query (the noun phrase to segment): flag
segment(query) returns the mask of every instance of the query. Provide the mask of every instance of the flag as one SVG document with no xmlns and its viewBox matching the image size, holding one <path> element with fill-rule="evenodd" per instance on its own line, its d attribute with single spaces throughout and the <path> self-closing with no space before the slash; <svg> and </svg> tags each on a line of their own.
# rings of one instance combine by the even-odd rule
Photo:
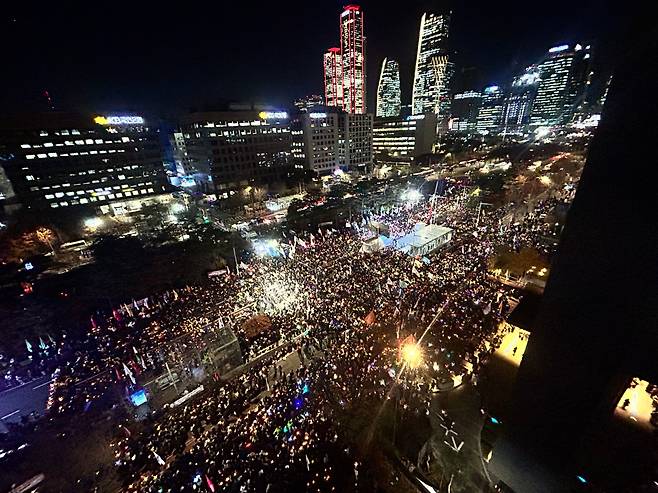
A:
<svg viewBox="0 0 658 493">
<path fill-rule="evenodd" d="M 120 322 L 122 319 L 121 315 L 119 311 L 115 309 L 112 310 L 113 314 L 113 318 L 114 317 L 116 321 Z"/>
<path fill-rule="evenodd" d="M 97 325 L 94 319 L 93 314 L 90 318 L 92 327 L 94 328 L 92 329 L 97 329 Z"/>
<path fill-rule="evenodd" d="M 43 350 L 44 350 L 48 347 L 47 346 L 43 340 L 41 336 L 39 338 L 39 348 Z"/>
<path fill-rule="evenodd" d="M 124 310 L 131 318 L 134 317 L 133 313 L 129 305 L 125 304 L 124 305 Z"/>
<path fill-rule="evenodd" d="M 153 453 L 156 460 L 160 466 L 161 466 L 165 465 L 165 461 L 159 456 L 155 450 L 152 450 L 152 454 Z"/>
<path fill-rule="evenodd" d="M 213 483 L 209 477 L 207 476 L 209 475 L 205 475 L 206 482 L 209 490 L 213 493 L 215 492 L 215 487 Z"/>
<path fill-rule="evenodd" d="M 47 334 L 47 336 L 50 342 L 54 345 L 55 345 L 55 341 L 54 340 L 50 334 Z"/>
<path fill-rule="evenodd" d="M 173 296 L 175 301 L 178 300 L 179 296 L 176 290 L 174 288 L 173 292 Z"/>
<path fill-rule="evenodd" d="M 32 353 L 33 349 L 32 350 L 32 346 L 26 338 L 25 340 L 26 345 L 28 353 Z"/>
<path fill-rule="evenodd" d="M 122 362 L 124 375 L 130 378 L 131 382 L 135 385 L 136 381 L 133 375 L 133 373 L 124 362 L 123 364 Z"/>
<path fill-rule="evenodd" d="M 364 321 L 366 325 L 370 325 L 369 326 L 374 324 L 376 320 L 376 318 L 374 310 L 371 310 L 369 314 L 365 317 Z"/>
</svg>

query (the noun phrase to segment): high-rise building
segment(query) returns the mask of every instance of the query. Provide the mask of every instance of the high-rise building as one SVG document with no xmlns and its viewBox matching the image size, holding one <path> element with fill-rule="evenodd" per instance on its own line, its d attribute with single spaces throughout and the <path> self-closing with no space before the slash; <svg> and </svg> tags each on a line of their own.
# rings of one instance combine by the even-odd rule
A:
<svg viewBox="0 0 658 493">
<path fill-rule="evenodd" d="M 359 5 L 347 5 L 340 17 L 341 54 L 343 69 L 343 108 L 347 113 L 360 114 L 366 114 L 366 66 L 363 12 Z"/>
<path fill-rule="evenodd" d="M 483 91 L 480 108 L 478 114 L 476 127 L 478 132 L 485 133 L 495 132 L 500 128 L 503 108 L 503 91 L 499 86 L 494 85 L 486 87 Z"/>
<path fill-rule="evenodd" d="M 293 139 L 293 152 L 297 162 L 303 163 L 303 167 L 322 175 L 331 173 L 339 169 L 364 171 L 372 165 L 373 159 L 372 129 L 373 121 L 372 114 L 359 115 L 346 113 L 339 109 L 327 108 L 326 111 L 319 111 L 299 114 L 291 124 Z"/>
<path fill-rule="evenodd" d="M 448 43 L 449 15 L 439 15 L 424 13 L 421 19 L 418 42 L 412 98 L 413 114 L 423 114 L 431 111 L 437 114 L 440 119 L 448 117 L 450 110 L 449 86 L 455 68 L 449 58 Z"/>
<path fill-rule="evenodd" d="M 503 105 L 501 124 L 504 133 L 516 133 L 521 132 L 526 128 L 530 121 L 530 116 L 534 100 L 536 96 L 539 79 L 539 72 L 535 66 L 531 66 L 525 70 L 523 74 L 514 78 L 508 93 L 505 98 Z"/>
<path fill-rule="evenodd" d="M 141 117 L 132 115 L 110 116 L 49 112 L 36 115 L 27 115 L 3 119 L 0 129 L 0 148 L 3 155 L 3 167 L 16 195 L 14 199 L 27 209 L 40 210 L 60 210 L 75 207 L 99 207 L 111 203 L 140 200 L 146 197 L 166 192 L 166 178 L 163 167 L 162 152 L 157 133 Z"/>
<path fill-rule="evenodd" d="M 390 161 L 397 161 L 411 163 L 418 157 L 432 152 L 436 137 L 436 115 L 431 112 L 423 115 L 415 115 L 404 117 L 396 117 L 376 119 L 374 123 L 373 136 L 373 146 L 375 157 L 379 161 L 385 162 Z"/>
<path fill-rule="evenodd" d="M 374 119 L 372 114 L 355 114 L 345 113 L 340 117 L 339 136 L 339 149 L 340 165 L 343 170 L 352 171 L 358 171 L 365 174 L 372 165 L 373 161 L 373 148 L 372 144 L 373 134 L 373 123 Z"/>
<path fill-rule="evenodd" d="M 314 108 L 324 106 L 324 99 L 322 95 L 313 94 L 300 98 L 296 99 L 293 103 L 297 110 L 301 112 L 305 112 L 312 111 Z"/>
<path fill-rule="evenodd" d="M 385 58 L 382 63 L 377 93 L 376 117 L 396 117 L 400 115 L 401 105 L 401 95 L 399 69 L 399 65 L 397 61 Z"/>
<path fill-rule="evenodd" d="M 334 47 L 327 50 L 324 55 L 324 73 L 325 101 L 327 106 L 342 108 L 344 104 L 343 69 L 342 59 L 340 49 Z"/>
<path fill-rule="evenodd" d="M 198 169 L 207 168 L 211 176 L 215 191 L 220 198 L 224 198 L 238 190 L 251 186 L 283 181 L 288 177 L 292 167 L 291 136 L 288 113 L 280 111 L 251 111 L 196 112 L 183 117 L 180 125 L 185 141 L 185 146 L 191 165 Z"/>
<path fill-rule="evenodd" d="M 451 109 L 451 117 L 449 127 L 451 131 L 468 133 L 477 131 L 477 124 L 478 114 L 482 98 L 482 92 L 472 90 L 454 94 Z"/>
<path fill-rule="evenodd" d="M 539 73 L 539 83 L 530 119 L 531 125 L 553 125 L 570 122 L 575 107 L 583 98 L 590 75 L 589 64 L 591 55 L 589 45 L 585 48 L 578 44 L 572 48 L 568 45 L 555 46 L 549 50 L 544 60 L 537 65 Z"/>
</svg>

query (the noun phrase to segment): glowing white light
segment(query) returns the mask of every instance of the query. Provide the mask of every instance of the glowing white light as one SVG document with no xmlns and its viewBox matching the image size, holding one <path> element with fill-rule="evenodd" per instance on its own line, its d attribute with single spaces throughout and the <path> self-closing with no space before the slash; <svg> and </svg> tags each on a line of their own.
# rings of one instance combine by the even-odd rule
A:
<svg viewBox="0 0 658 493">
<path fill-rule="evenodd" d="M 142 117 L 138 116 L 120 115 L 122 116 L 98 116 L 94 118 L 95 122 L 102 125 L 121 125 L 140 124 L 144 124 L 144 120 Z"/>
<path fill-rule="evenodd" d="M 177 214 L 182 212 L 185 210 L 185 206 L 183 204 L 179 203 L 174 203 L 171 207 L 171 212 L 175 214 Z"/>
<path fill-rule="evenodd" d="M 325 118 L 327 117 L 327 113 L 319 112 L 311 112 L 313 113 L 309 113 L 310 118 L 314 119 Z"/>
<path fill-rule="evenodd" d="M 263 119 L 287 119 L 288 117 L 288 113 L 283 111 L 277 112 L 271 112 L 263 111 L 259 113 L 259 117 Z"/>
<path fill-rule="evenodd" d="M 97 217 L 93 217 L 85 220 L 84 223 L 85 227 L 89 228 L 90 229 L 94 229 L 98 228 L 103 225 L 103 221 L 101 218 Z"/>
<path fill-rule="evenodd" d="M 535 131 L 535 136 L 540 139 L 548 135 L 551 131 L 550 127 L 538 127 Z"/>
<path fill-rule="evenodd" d="M 562 45 L 550 48 L 548 51 L 550 52 L 548 53 L 554 53 L 564 51 L 568 49 L 569 49 L 569 45 L 565 45 Z"/>
<path fill-rule="evenodd" d="M 410 115 L 406 117 L 407 122 L 408 121 L 419 120 L 426 118 L 424 114 L 420 114 L 418 115 Z"/>
</svg>

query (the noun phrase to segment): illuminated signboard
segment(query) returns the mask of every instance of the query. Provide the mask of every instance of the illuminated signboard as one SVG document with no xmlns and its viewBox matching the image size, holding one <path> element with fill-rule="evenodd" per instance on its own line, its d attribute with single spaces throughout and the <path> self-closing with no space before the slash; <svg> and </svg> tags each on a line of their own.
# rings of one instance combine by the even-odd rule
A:
<svg viewBox="0 0 658 493">
<path fill-rule="evenodd" d="M 554 53 L 563 51 L 569 49 L 569 45 L 561 45 L 549 49 L 549 53 Z"/>
<path fill-rule="evenodd" d="M 133 405 L 137 407 L 138 406 L 147 402 L 147 397 L 146 393 L 144 389 L 142 389 L 135 392 L 129 396 L 129 398 Z"/>
<path fill-rule="evenodd" d="M 125 125 L 144 124 L 144 119 L 139 116 L 98 116 L 94 118 L 94 122 L 101 125 Z"/>
<path fill-rule="evenodd" d="M 311 112 L 313 113 L 309 113 L 310 118 L 316 119 L 319 118 L 325 118 L 327 117 L 327 113 L 319 112 Z"/>
<path fill-rule="evenodd" d="M 416 120 L 420 120 L 425 118 L 425 115 L 423 114 L 419 114 L 421 115 L 411 115 L 406 117 L 406 120 L 409 121 Z"/>
<path fill-rule="evenodd" d="M 259 117 L 262 119 L 287 119 L 288 117 L 288 113 L 283 111 L 273 112 L 272 112 L 263 111 L 259 113 Z"/>
</svg>

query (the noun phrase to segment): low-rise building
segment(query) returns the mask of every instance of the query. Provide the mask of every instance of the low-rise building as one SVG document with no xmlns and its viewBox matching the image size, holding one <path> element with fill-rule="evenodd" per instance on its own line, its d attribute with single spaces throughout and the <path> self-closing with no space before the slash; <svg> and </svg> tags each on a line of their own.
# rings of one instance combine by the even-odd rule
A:
<svg viewBox="0 0 658 493">
<path fill-rule="evenodd" d="M 133 115 L 96 116 L 89 114 L 50 112 L 40 114 L 24 115 L 3 119 L 0 125 L 0 152 L 5 172 L 15 194 L 14 200 L 27 209 L 42 210 L 61 210 L 73 207 L 106 205 L 111 202 L 140 199 L 166 192 L 167 188 L 161 149 L 157 133 L 142 117 Z"/>
<path fill-rule="evenodd" d="M 180 124 L 190 165 L 197 169 L 207 169 L 212 179 L 214 190 L 219 196 L 224 196 L 247 187 L 285 181 L 292 171 L 292 140 L 288 113 L 281 111 L 248 111 L 196 112 L 183 117 Z"/>
</svg>

